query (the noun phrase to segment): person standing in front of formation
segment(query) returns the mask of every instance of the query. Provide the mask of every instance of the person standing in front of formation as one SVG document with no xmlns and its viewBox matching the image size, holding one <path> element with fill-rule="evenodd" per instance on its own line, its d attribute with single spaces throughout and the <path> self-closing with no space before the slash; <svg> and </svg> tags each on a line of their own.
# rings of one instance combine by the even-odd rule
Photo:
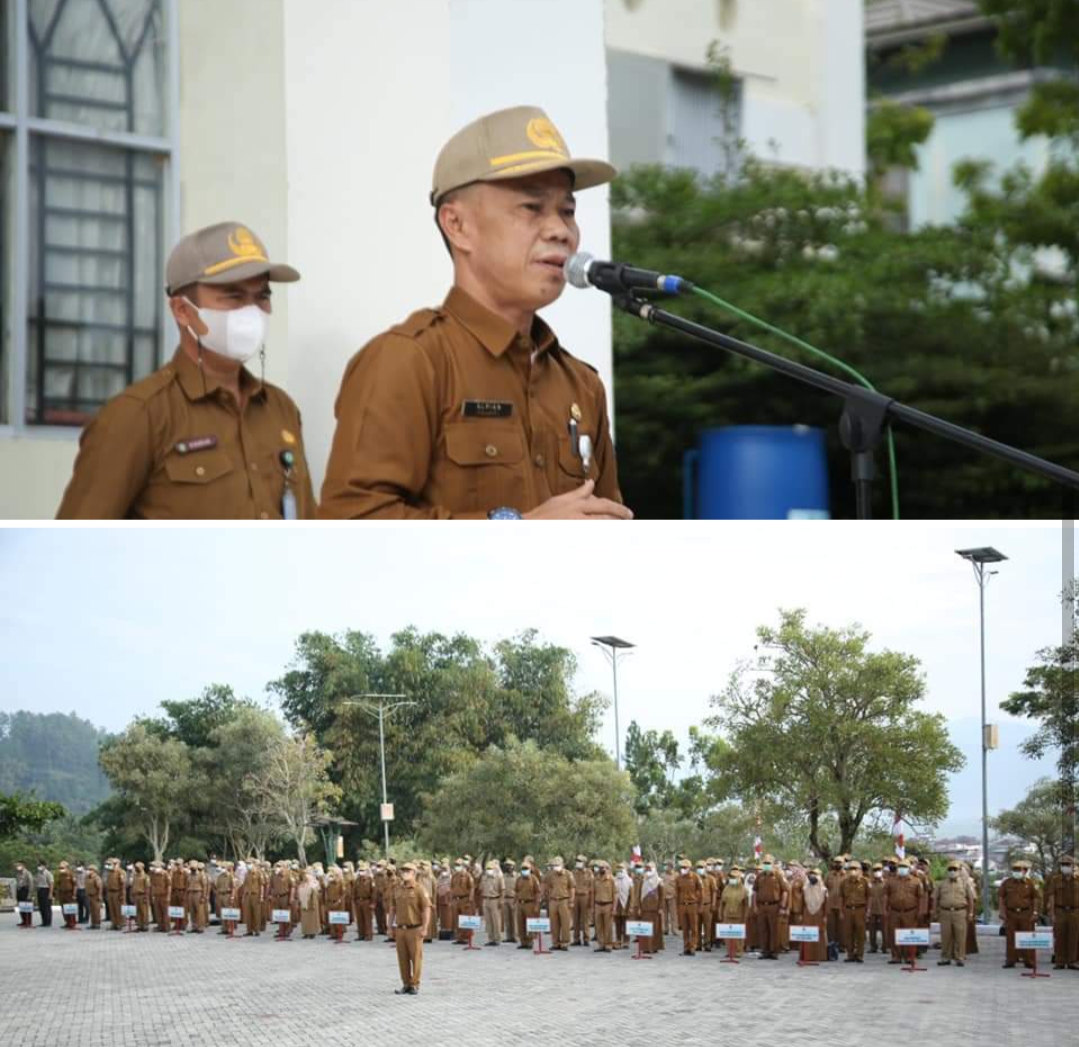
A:
<svg viewBox="0 0 1079 1047">
<path fill-rule="evenodd" d="M 415 880 L 415 864 L 406 861 L 400 868 L 400 877 L 395 882 L 389 909 L 389 923 L 396 928 L 395 940 L 402 988 L 394 991 L 399 995 L 415 995 L 419 993 L 423 954 L 423 929 L 429 919 L 430 899 Z"/>
</svg>

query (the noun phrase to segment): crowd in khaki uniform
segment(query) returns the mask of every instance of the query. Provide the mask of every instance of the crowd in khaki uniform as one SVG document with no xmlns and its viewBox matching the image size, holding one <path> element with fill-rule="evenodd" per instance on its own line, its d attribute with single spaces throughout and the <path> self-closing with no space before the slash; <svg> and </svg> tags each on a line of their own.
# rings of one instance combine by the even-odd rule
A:
<svg viewBox="0 0 1079 1047">
<path fill-rule="evenodd" d="M 103 907 L 112 930 L 205 933 L 212 911 L 220 923 L 218 934 L 260 936 L 273 924 L 278 937 L 342 938 L 346 927 L 355 927 L 355 942 L 373 942 L 377 936 L 396 944 L 404 995 L 418 993 L 424 944 L 439 940 L 471 945 L 475 931 L 460 928 L 460 916 L 480 916 L 488 948 L 510 943 L 525 951 L 535 947 L 528 920 L 547 916 L 551 952 L 591 946 L 604 954 L 636 946 L 645 955 L 664 950 L 666 937 L 680 935 L 684 957 L 724 949 L 731 959 L 752 951 L 765 961 L 790 953 L 817 963 L 844 956 L 846 963 L 864 963 L 865 953 L 887 955 L 890 965 L 909 962 L 913 949 L 896 945 L 895 930 L 940 924 L 940 966 L 965 966 L 968 955 L 979 950 L 974 925 L 978 893 L 971 868 L 949 859 L 943 879 L 932 882 L 927 860 L 895 857 L 872 865 L 841 854 L 826 869 L 797 862 L 781 863 L 769 854 L 743 867 L 714 858 L 668 862 L 661 873 L 655 861 L 610 862 L 577 854 L 572 868 L 558 855 L 541 867 L 534 857 L 481 862 L 466 854 L 397 864 L 394 859 L 301 867 L 297 861 L 168 861 L 122 865 L 118 858 L 86 867 L 85 891 L 90 927 L 101 928 Z M 1031 863 L 1017 859 L 997 890 L 1000 915 L 1007 937 L 1005 968 L 1036 963 L 1030 950 L 1016 950 L 1013 932 L 1033 930 L 1043 916 L 1054 927 L 1054 967 L 1079 971 L 1079 869 L 1067 854 L 1042 885 L 1031 874 Z M 76 878 L 65 861 L 55 876 L 56 900 L 73 903 Z M 35 882 L 52 885 L 41 869 L 35 879 L 21 863 L 16 870 L 17 891 L 27 898 Z M 791 945 L 791 926 L 818 927 L 818 942 Z M 745 939 L 717 940 L 716 924 L 744 924 Z M 632 938 L 629 923 L 650 922 L 652 935 Z M 239 921 L 225 919 L 226 910 L 239 910 Z M 123 905 L 135 906 L 135 916 L 123 917 Z M 169 908 L 184 910 L 182 919 L 170 918 Z"/>
</svg>

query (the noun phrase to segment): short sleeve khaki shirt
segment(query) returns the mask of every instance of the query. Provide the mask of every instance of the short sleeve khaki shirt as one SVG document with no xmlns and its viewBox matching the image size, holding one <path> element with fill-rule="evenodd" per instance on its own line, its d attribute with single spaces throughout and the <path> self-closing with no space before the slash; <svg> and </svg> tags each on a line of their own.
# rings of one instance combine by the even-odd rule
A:
<svg viewBox="0 0 1079 1047">
<path fill-rule="evenodd" d="M 241 385 L 246 400 L 241 414 L 233 397 L 178 348 L 170 363 L 109 401 L 82 433 L 74 471 L 56 516 L 62 519 L 282 519 L 286 485 L 292 490 L 299 519 L 315 517 L 315 503 L 304 453 L 299 410 L 285 392 L 241 370 Z M 281 455 L 290 451 L 293 461 L 290 473 Z"/>
<path fill-rule="evenodd" d="M 529 338 L 455 287 L 439 310 L 423 310 L 371 341 L 348 363 L 336 405 L 337 425 L 321 495 L 320 516 L 332 518 L 483 518 L 494 508 L 509 507 L 525 513 L 554 496 L 573 490 L 591 477 L 598 496 L 621 502 L 603 384 L 595 371 L 562 348 L 546 323 L 536 318 Z M 572 420 L 577 434 L 590 436 L 594 451 L 587 469 L 572 438 Z"/>
</svg>

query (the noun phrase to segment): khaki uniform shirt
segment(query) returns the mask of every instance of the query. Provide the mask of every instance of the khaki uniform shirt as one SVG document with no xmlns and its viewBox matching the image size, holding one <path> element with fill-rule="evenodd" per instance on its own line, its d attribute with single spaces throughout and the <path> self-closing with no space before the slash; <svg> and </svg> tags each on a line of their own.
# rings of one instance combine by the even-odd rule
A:
<svg viewBox="0 0 1079 1047">
<path fill-rule="evenodd" d="M 425 917 L 430 905 L 429 899 L 423 888 L 415 884 L 406 884 L 399 882 L 394 885 L 392 896 L 392 909 L 396 926 L 406 928 L 419 926 L 425 922 Z"/>
<path fill-rule="evenodd" d="M 286 475 L 280 452 L 291 451 L 295 462 L 287 480 L 295 498 L 298 518 L 313 518 L 315 503 L 303 449 L 300 413 L 286 393 L 241 369 L 241 388 L 248 394 L 242 417 L 232 396 L 205 373 L 179 347 L 170 363 L 109 401 L 83 431 L 73 474 L 56 515 L 62 519 L 281 519 Z"/>
<path fill-rule="evenodd" d="M 949 878 L 936 884 L 933 896 L 933 911 L 964 909 L 972 910 L 974 901 L 973 889 L 969 882 L 958 878 L 954 881 Z"/>
<path fill-rule="evenodd" d="M 481 518 L 500 506 L 528 512 L 553 496 L 573 490 L 589 478 L 596 480 L 595 495 L 621 502 L 603 384 L 594 370 L 562 349 L 551 330 L 537 317 L 529 338 L 521 337 L 512 326 L 454 287 L 439 310 L 422 310 L 372 341 L 348 363 L 336 405 L 337 424 L 322 491 L 320 516 L 332 518 Z M 587 473 L 571 442 L 569 423 L 575 405 L 579 414 L 578 433 L 590 435 L 595 449 Z"/>
</svg>

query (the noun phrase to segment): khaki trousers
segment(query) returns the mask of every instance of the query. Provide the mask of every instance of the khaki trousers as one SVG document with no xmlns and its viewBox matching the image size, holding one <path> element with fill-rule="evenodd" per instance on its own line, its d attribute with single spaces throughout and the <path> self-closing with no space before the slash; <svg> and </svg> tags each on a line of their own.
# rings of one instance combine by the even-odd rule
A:
<svg viewBox="0 0 1079 1047">
<path fill-rule="evenodd" d="M 684 952 L 693 953 L 697 947 L 697 926 L 699 918 L 699 906 L 691 904 L 678 905 L 678 912 L 679 924 L 682 931 Z"/>
<path fill-rule="evenodd" d="M 550 899 L 548 909 L 551 922 L 551 936 L 552 946 L 561 947 L 568 945 L 570 938 L 571 920 L 570 907 L 568 898 Z"/>
<path fill-rule="evenodd" d="M 757 945 L 762 956 L 775 956 L 778 945 L 778 902 L 768 903 L 761 902 L 757 911 Z"/>
<path fill-rule="evenodd" d="M 941 909 L 939 913 L 939 920 L 941 931 L 942 960 L 958 960 L 965 961 L 966 957 L 967 925 L 967 908 L 958 909 Z"/>
<path fill-rule="evenodd" d="M 488 942 L 501 943 L 502 911 L 502 902 L 496 898 L 489 899 L 485 898 L 483 905 L 486 937 Z"/>
<path fill-rule="evenodd" d="M 573 941 L 587 943 L 589 937 L 589 927 L 591 911 L 591 901 L 589 895 L 579 894 L 575 896 L 573 916 Z"/>
<path fill-rule="evenodd" d="M 597 945 L 602 949 L 610 949 L 612 945 L 613 903 L 601 903 L 596 905 L 595 914 L 595 922 Z"/>
<path fill-rule="evenodd" d="M 419 987 L 422 968 L 423 950 L 423 927 L 407 927 L 397 926 L 396 931 L 396 948 L 400 974 L 403 987 Z"/>
<path fill-rule="evenodd" d="M 1079 910 L 1064 911 L 1056 910 L 1054 914 L 1053 924 L 1054 938 L 1054 956 L 1056 964 L 1074 964 L 1079 963 Z"/>
<path fill-rule="evenodd" d="M 847 934 L 846 950 L 848 959 L 861 959 L 864 954 L 866 936 L 865 931 L 866 911 L 865 907 L 846 908 L 845 915 L 845 922 Z"/>
</svg>

